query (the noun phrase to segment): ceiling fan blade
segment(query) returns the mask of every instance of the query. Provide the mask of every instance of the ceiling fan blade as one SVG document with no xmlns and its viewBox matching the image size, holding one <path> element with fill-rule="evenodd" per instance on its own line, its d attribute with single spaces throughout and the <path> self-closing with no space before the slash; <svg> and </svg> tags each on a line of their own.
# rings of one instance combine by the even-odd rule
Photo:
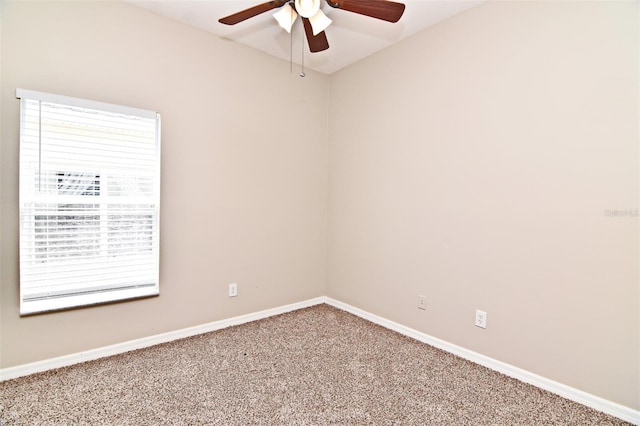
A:
<svg viewBox="0 0 640 426">
<path fill-rule="evenodd" d="M 403 14 L 405 9 L 405 4 L 396 2 L 383 0 L 326 0 L 329 5 L 334 8 L 341 9 L 359 14 L 379 19 L 391 22 L 397 22 Z"/>
<path fill-rule="evenodd" d="M 284 6 L 289 0 L 273 0 L 252 7 L 228 16 L 220 19 L 219 20 L 220 23 L 228 25 L 233 25 L 268 11 L 277 8 Z"/>
<path fill-rule="evenodd" d="M 329 48 L 329 44 L 325 32 L 323 31 L 314 36 L 312 27 L 310 22 L 308 18 L 303 18 L 303 23 L 310 50 L 313 53 L 323 51 Z"/>
</svg>

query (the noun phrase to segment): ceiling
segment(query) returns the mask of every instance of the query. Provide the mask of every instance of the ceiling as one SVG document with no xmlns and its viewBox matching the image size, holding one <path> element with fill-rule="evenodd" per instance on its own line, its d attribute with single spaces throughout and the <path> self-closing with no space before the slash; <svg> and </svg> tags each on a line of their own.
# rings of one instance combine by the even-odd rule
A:
<svg viewBox="0 0 640 426">
<path fill-rule="evenodd" d="M 429 27 L 480 4 L 483 0 L 396 0 L 405 3 L 406 7 L 404 14 L 396 24 L 333 8 L 323 1 L 322 10 L 333 22 L 326 31 L 330 48 L 322 52 L 310 53 L 305 40 L 303 56 L 303 31 L 301 21 L 297 21 L 291 35 L 279 27 L 272 15 L 275 11 L 270 11 L 232 26 L 220 24 L 218 19 L 267 1 L 265 0 L 244 1 L 240 0 L 124 0 L 129 3 L 217 35 L 225 39 L 255 48 L 268 54 L 297 64 L 295 69 L 300 69 L 303 58 L 305 69 L 311 69 L 326 74 L 331 74 L 351 64 Z"/>
</svg>

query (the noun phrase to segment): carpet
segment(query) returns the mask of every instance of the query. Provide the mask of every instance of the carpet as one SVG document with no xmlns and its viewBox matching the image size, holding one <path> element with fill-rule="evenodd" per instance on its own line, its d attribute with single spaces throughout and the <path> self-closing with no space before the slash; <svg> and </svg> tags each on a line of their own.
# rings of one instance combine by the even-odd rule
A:
<svg viewBox="0 0 640 426">
<path fill-rule="evenodd" d="M 97 360 L 32 375 L 0 383 L 0 420 L 3 425 L 335 425 L 623 425 L 623 421 L 465 360 L 327 305 L 319 305 L 254 322 Z"/>
</svg>

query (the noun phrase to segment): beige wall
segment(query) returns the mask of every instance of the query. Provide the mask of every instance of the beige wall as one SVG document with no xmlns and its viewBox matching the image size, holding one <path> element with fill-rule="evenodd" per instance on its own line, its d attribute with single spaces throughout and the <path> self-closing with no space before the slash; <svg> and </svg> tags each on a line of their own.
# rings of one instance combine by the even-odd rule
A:
<svg viewBox="0 0 640 426">
<path fill-rule="evenodd" d="M 638 209 L 638 88 L 638 2 L 489 2 L 331 76 L 330 114 L 328 295 L 450 342 L 632 408 L 639 409 L 639 261 L 637 217 L 606 217 L 605 210 Z M 488 329 L 474 327 L 475 308 L 488 312 Z M 418 293 L 427 296 L 427 311 L 416 309 Z"/>
<path fill-rule="evenodd" d="M 324 294 L 326 262 L 327 114 L 328 76 L 309 72 L 304 80 L 289 72 L 288 63 L 119 2 L 2 2 L 2 129 L 1 182 L 2 224 L 0 364 L 3 368 L 125 341 L 317 297 Z M 162 114 L 161 296 L 151 299 L 23 318 L 18 317 L 18 174 L 19 102 L 14 95 L 18 87 L 156 110 Z M 229 282 L 239 283 L 239 297 L 230 300 L 225 293 Z"/>
</svg>

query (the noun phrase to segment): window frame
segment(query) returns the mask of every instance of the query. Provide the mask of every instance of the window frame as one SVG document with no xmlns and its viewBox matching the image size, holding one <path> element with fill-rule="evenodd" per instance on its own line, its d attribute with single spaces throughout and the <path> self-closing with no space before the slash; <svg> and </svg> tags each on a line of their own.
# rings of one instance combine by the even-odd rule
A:
<svg viewBox="0 0 640 426">
<path fill-rule="evenodd" d="M 16 89 L 16 98 L 20 98 L 20 201 L 20 316 L 106 303 L 157 296 L 159 292 L 161 140 L 161 127 L 160 114 L 154 111 L 23 89 Z M 27 161 L 23 157 L 23 144 L 27 144 L 23 124 L 26 105 L 29 101 L 89 110 L 98 117 L 115 116 L 126 116 L 133 119 L 143 119 L 148 128 L 155 124 L 155 144 L 151 149 L 151 164 L 146 173 L 135 176 L 150 182 L 152 196 L 144 198 L 144 202 L 136 202 L 136 197 L 107 197 L 109 189 L 109 178 L 105 170 L 117 179 L 123 177 L 114 173 L 113 168 L 94 169 L 87 175 L 90 181 L 84 192 L 68 194 L 60 187 L 65 185 L 64 178 L 73 179 L 73 165 L 66 170 L 47 169 L 41 165 L 37 166 L 38 180 L 45 173 L 51 173 L 55 194 L 41 192 L 37 189 L 28 189 L 27 176 L 31 169 L 25 171 Z M 90 286 L 91 278 L 86 278 L 86 285 L 76 285 L 73 290 L 55 290 L 66 286 L 51 287 L 51 292 L 45 283 L 41 295 L 24 287 L 27 271 L 38 270 L 37 238 L 28 241 L 27 233 L 32 232 L 32 238 L 38 229 L 37 220 L 39 213 L 35 207 L 39 202 L 53 210 L 54 214 L 40 218 L 47 221 L 64 220 L 64 205 L 71 206 L 79 200 L 87 205 L 95 203 L 96 209 L 85 214 L 99 217 L 99 237 L 104 247 L 104 238 L 108 239 L 113 231 L 123 240 L 115 240 L 115 244 L 126 245 L 123 231 L 116 229 L 119 222 L 113 216 L 127 216 L 134 224 L 142 219 L 138 232 L 145 235 L 144 247 L 139 247 L 133 242 L 127 243 L 139 254 L 147 269 L 144 282 L 112 284 L 100 286 Z M 95 265 L 115 270 L 118 264 L 123 266 L 125 249 L 115 254 L 106 249 L 115 260 L 100 259 L 100 263 L 86 262 L 86 271 L 98 269 Z M 74 271 L 80 264 L 67 255 L 59 267 L 45 255 L 45 263 L 54 276 L 72 263 Z M 38 149 L 43 150 L 42 124 L 37 124 L 41 134 L 37 136 Z M 76 236 L 74 249 L 83 247 L 83 242 Z M 123 213 L 110 213 L 111 206 L 122 209 Z M 76 181 L 82 180 L 82 175 L 75 174 Z M 81 149 L 94 148 L 90 145 L 84 145 Z M 24 223 L 31 217 L 32 225 Z M 39 115 L 40 121 L 43 113 L 41 108 Z M 33 207 L 27 212 L 27 204 Z M 30 145 L 34 145 L 32 135 Z M 148 224 L 145 217 L 150 217 Z"/>
</svg>

